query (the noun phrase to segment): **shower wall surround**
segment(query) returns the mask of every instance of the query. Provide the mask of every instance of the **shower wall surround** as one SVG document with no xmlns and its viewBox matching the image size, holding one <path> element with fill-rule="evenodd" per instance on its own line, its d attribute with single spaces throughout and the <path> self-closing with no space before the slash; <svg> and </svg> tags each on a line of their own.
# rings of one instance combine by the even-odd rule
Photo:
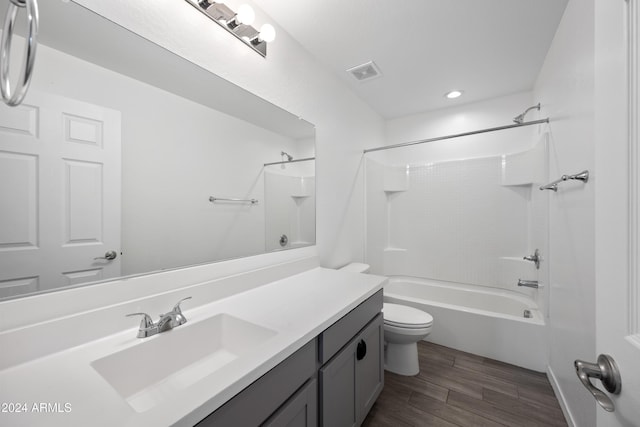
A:
<svg viewBox="0 0 640 427">
<path fill-rule="evenodd" d="M 430 163 L 427 159 L 402 165 L 387 165 L 370 158 L 366 160 L 367 259 L 375 273 L 421 277 L 460 283 L 502 288 L 528 294 L 532 292 L 515 286 L 519 278 L 538 279 L 538 273 L 531 263 L 522 260 L 523 256 L 533 251 L 531 241 L 539 219 L 536 215 L 540 207 L 533 183 L 545 181 L 545 141 L 541 140 L 533 149 L 514 154 L 434 162 Z"/>
</svg>

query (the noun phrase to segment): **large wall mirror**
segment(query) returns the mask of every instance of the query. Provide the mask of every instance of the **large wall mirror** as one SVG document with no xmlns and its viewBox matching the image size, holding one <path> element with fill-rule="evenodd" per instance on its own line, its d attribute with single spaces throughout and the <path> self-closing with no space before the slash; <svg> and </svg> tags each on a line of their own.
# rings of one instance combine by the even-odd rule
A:
<svg viewBox="0 0 640 427">
<path fill-rule="evenodd" d="M 314 126 L 72 2 L 39 1 L 41 26 L 34 76 L 29 93 L 21 106 L 0 108 L 0 300 L 134 275 L 315 244 L 315 199 Z M 22 51 L 20 32 L 27 24 L 18 21 L 12 49 L 12 69 L 20 66 Z M 0 0 L 0 10 L 6 10 L 9 0 Z"/>
</svg>

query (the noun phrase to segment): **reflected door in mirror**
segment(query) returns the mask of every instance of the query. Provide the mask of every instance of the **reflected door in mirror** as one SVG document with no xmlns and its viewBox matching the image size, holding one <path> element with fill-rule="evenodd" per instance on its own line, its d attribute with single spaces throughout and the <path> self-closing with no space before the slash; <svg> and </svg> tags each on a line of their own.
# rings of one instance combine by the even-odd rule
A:
<svg viewBox="0 0 640 427">
<path fill-rule="evenodd" d="M 0 110 L 0 198 L 2 205 L 0 216 L 0 298 L 120 276 L 120 259 L 96 259 L 113 250 L 120 252 L 120 139 L 121 117 L 118 111 L 54 95 L 30 93 L 27 104 L 14 108 L 2 106 Z"/>
</svg>

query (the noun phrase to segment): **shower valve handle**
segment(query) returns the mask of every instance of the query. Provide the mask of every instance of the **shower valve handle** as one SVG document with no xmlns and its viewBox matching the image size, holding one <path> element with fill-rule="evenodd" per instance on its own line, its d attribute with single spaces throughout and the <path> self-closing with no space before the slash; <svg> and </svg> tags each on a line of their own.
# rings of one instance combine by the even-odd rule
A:
<svg viewBox="0 0 640 427">
<path fill-rule="evenodd" d="M 539 249 L 535 249 L 535 251 L 533 255 L 524 256 L 523 259 L 529 261 L 531 261 L 535 263 L 536 269 L 540 269 L 540 263 L 542 259 L 540 255 Z"/>
</svg>

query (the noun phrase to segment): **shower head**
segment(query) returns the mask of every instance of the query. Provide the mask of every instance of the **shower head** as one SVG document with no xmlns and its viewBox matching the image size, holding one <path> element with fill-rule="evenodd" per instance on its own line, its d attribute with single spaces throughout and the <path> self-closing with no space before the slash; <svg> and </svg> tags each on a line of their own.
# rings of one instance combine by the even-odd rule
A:
<svg viewBox="0 0 640 427">
<path fill-rule="evenodd" d="M 527 109 L 521 114 L 517 116 L 513 119 L 514 122 L 518 124 L 522 124 L 524 122 L 524 118 L 525 116 L 530 110 L 535 109 L 540 110 L 540 103 L 537 104 L 537 105 L 530 107 Z"/>
<path fill-rule="evenodd" d="M 293 157 L 287 153 L 283 151 L 281 151 L 281 156 L 286 156 L 287 160 L 288 162 L 289 160 L 289 162 L 293 160 Z"/>
</svg>

